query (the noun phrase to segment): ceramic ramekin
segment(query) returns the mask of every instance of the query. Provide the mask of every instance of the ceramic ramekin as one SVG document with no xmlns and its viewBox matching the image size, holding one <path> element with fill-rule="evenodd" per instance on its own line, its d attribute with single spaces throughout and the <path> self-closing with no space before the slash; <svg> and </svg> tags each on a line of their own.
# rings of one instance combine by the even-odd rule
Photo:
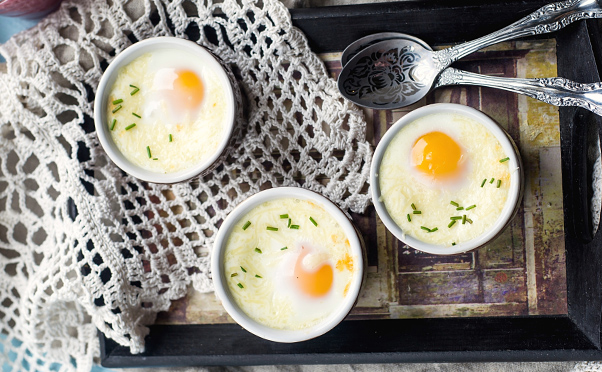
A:
<svg viewBox="0 0 602 372">
<path fill-rule="evenodd" d="M 201 46 L 193 42 L 173 37 L 157 37 L 144 40 L 132 45 L 120 53 L 107 68 L 102 77 L 98 86 L 94 104 L 94 116 L 97 135 L 103 148 L 114 163 L 125 172 L 142 180 L 157 183 L 175 183 L 187 180 L 194 177 L 208 173 L 223 157 L 232 139 L 236 123 L 237 102 L 235 95 L 238 88 L 232 81 L 228 71 L 213 54 Z M 188 52 L 198 57 L 199 63 L 203 63 L 211 67 L 215 71 L 225 90 L 229 109 L 226 116 L 227 127 L 225 129 L 224 135 L 216 151 L 207 159 L 190 168 L 178 172 L 168 173 L 155 172 L 144 169 L 130 162 L 119 150 L 112 139 L 106 115 L 106 110 L 110 91 L 117 77 L 119 70 L 144 54 L 162 49 L 173 49 L 175 48 Z"/>
<path fill-rule="evenodd" d="M 508 134 L 494 121 L 488 116 L 481 112 L 465 105 L 446 103 L 428 105 L 415 110 L 405 115 L 390 128 L 379 142 L 374 153 L 370 174 L 371 186 L 373 202 L 378 215 L 389 231 L 399 240 L 411 247 L 424 252 L 440 255 L 447 255 L 463 253 L 487 244 L 501 233 L 515 215 L 522 199 L 524 178 L 521 158 L 518 149 Z M 500 215 L 491 228 L 476 238 L 450 247 L 426 243 L 404 232 L 395 222 L 389 214 L 381 197 L 380 180 L 378 175 L 383 157 L 387 148 L 395 136 L 402 128 L 420 118 L 429 115 L 438 113 L 453 113 L 472 118 L 481 124 L 491 132 L 499 142 L 509 158 L 508 165 L 512 172 L 511 182 L 507 199 Z"/>
<path fill-rule="evenodd" d="M 295 187 L 281 187 L 265 190 L 254 195 L 239 205 L 230 213 L 221 226 L 217 234 L 212 254 L 212 276 L 215 289 L 215 293 L 228 313 L 237 323 L 250 332 L 265 339 L 277 342 L 290 343 L 308 340 L 320 336 L 333 328 L 345 318 L 356 302 L 364 277 L 364 255 L 363 240 L 355 227 L 343 211 L 328 199 L 312 191 Z M 355 273 L 346 296 L 335 311 L 321 322 L 311 328 L 299 330 L 286 330 L 270 328 L 257 322 L 244 313 L 234 300 L 226 282 L 226 274 L 224 270 L 224 257 L 225 249 L 230 233 L 235 225 L 251 210 L 262 203 L 279 198 L 294 198 L 311 201 L 323 207 L 339 224 L 342 228 L 349 241 L 352 255 L 355 257 L 354 268 Z"/>
</svg>

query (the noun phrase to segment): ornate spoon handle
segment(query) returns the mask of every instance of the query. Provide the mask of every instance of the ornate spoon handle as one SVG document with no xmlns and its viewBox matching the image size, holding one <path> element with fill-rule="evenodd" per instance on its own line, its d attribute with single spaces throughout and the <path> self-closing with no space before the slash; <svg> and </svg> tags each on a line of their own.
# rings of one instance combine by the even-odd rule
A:
<svg viewBox="0 0 602 372">
<path fill-rule="evenodd" d="M 475 85 L 501 89 L 525 95 L 556 106 L 576 106 L 584 108 L 602 116 L 602 83 L 583 84 L 574 82 L 560 77 L 527 79 L 498 77 L 477 74 L 451 68 L 446 68 L 439 77 L 434 87 L 450 85 Z"/>
<path fill-rule="evenodd" d="M 596 0 L 569 0 L 547 5 L 527 16 L 502 29 L 477 39 L 436 52 L 433 57 L 437 66 L 441 69 L 445 68 L 457 60 L 473 52 L 488 46 L 504 41 L 531 35 L 541 34 L 556 31 L 564 27 L 577 20 L 595 18 L 602 18 L 602 9 Z"/>
</svg>

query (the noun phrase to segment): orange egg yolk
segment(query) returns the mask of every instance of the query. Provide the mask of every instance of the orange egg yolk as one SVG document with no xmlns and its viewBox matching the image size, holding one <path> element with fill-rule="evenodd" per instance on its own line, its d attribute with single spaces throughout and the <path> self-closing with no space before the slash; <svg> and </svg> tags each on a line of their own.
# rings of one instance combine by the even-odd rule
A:
<svg viewBox="0 0 602 372">
<path fill-rule="evenodd" d="M 327 264 L 323 264 L 313 271 L 307 271 L 303 266 L 302 262 L 305 256 L 309 253 L 309 249 L 302 247 L 302 251 L 297 259 L 294 270 L 294 275 L 297 280 L 297 283 L 301 291 L 311 297 L 321 297 L 327 294 L 332 286 L 333 278 L 333 270 L 331 265 Z"/>
<path fill-rule="evenodd" d="M 187 109 L 196 109 L 200 104 L 203 98 L 203 83 L 197 74 L 189 70 L 180 70 L 176 72 L 177 76 L 173 84 L 173 88 L 178 100 L 178 104 Z"/>
<path fill-rule="evenodd" d="M 462 152 L 460 147 L 450 136 L 441 132 L 435 131 L 426 134 L 418 138 L 411 151 L 411 164 L 429 177 L 436 179 L 448 178 L 455 175 L 459 169 L 462 158 Z"/>
</svg>

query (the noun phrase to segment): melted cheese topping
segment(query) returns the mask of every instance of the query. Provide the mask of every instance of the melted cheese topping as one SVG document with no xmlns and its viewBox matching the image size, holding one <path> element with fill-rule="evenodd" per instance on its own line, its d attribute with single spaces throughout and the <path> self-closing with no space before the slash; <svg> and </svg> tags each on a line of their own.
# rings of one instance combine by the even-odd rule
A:
<svg viewBox="0 0 602 372">
<path fill-rule="evenodd" d="M 383 157 L 379 172 L 379 180 L 382 200 L 388 212 L 395 222 L 405 233 L 425 242 L 445 246 L 468 241 L 479 236 L 491 228 L 502 212 L 508 195 L 512 173 L 509 169 L 508 162 L 499 162 L 507 156 L 499 142 L 490 131 L 474 119 L 456 114 L 442 113 L 425 116 L 407 125 L 398 132 L 389 145 Z M 461 147 L 462 166 L 452 178 L 442 179 L 426 178 L 423 171 L 415 169 L 411 160 L 413 150 L 418 140 L 427 134 L 440 131 L 449 137 Z M 435 151 L 444 152 L 449 146 L 436 146 Z M 450 227 L 451 217 L 462 217 Z M 454 151 L 454 162 L 461 157 Z M 452 201 L 465 209 L 458 210 Z M 411 204 L 421 213 L 415 214 Z M 477 206 L 467 211 L 466 208 L 473 205 Z M 445 159 L 445 154 L 436 154 Z M 424 158 L 432 156 L 430 152 Z M 485 185 L 480 186 L 486 178 Z M 433 233 L 426 231 L 436 229 Z M 463 223 L 464 214 L 467 220 Z M 497 181 L 501 181 L 499 189 Z"/>
<path fill-rule="evenodd" d="M 347 294 L 350 284 L 356 272 L 353 262 L 360 262 L 351 253 L 349 242 L 342 228 L 326 210 L 313 202 L 291 198 L 283 198 L 261 204 L 242 217 L 232 230 L 224 254 L 224 268 L 228 286 L 236 303 L 250 317 L 259 323 L 275 329 L 297 330 L 310 328 L 326 318 L 335 311 Z M 292 226 L 299 225 L 298 229 L 288 228 L 290 217 Z M 317 227 L 309 220 L 310 216 L 316 221 Z M 267 227 L 277 228 L 279 231 L 269 231 Z M 248 220 L 252 223 L 247 228 L 243 229 Z M 280 218 L 287 213 L 289 218 Z"/>
</svg>

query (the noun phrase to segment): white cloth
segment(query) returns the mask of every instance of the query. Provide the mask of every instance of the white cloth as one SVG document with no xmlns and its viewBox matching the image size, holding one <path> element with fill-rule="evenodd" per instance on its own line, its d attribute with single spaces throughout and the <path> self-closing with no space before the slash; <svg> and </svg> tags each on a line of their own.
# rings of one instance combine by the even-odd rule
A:
<svg viewBox="0 0 602 372">
<path fill-rule="evenodd" d="M 210 247 L 217 228 L 230 210 L 244 199 L 263 188 L 297 184 L 327 196 L 344 209 L 361 213 L 369 203 L 367 179 L 372 152 L 365 138 L 365 122 L 359 109 L 343 100 L 320 60 L 311 52 L 303 35 L 291 25 L 290 14 L 282 4 L 273 0 L 177 1 L 157 0 L 107 1 L 64 1 L 60 10 L 29 31 L 17 35 L 0 47 L 0 53 L 7 59 L 6 71 L 0 71 L 0 223 L 0 293 L 2 333 L 6 335 L 2 356 L 15 371 L 27 364 L 45 372 L 53 369 L 52 362 L 61 362 L 63 371 L 88 371 L 99 352 L 96 328 L 137 353 L 144 349 L 144 338 L 157 312 L 167 310 L 172 300 L 183 297 L 189 284 L 201 291 L 212 291 L 209 268 Z M 96 86 L 108 61 L 135 40 L 166 35 L 195 39 L 224 60 L 238 76 L 248 109 L 243 119 L 244 133 L 225 163 L 205 178 L 172 186 L 148 184 L 122 173 L 106 156 L 94 131 L 92 104 Z"/>
</svg>

